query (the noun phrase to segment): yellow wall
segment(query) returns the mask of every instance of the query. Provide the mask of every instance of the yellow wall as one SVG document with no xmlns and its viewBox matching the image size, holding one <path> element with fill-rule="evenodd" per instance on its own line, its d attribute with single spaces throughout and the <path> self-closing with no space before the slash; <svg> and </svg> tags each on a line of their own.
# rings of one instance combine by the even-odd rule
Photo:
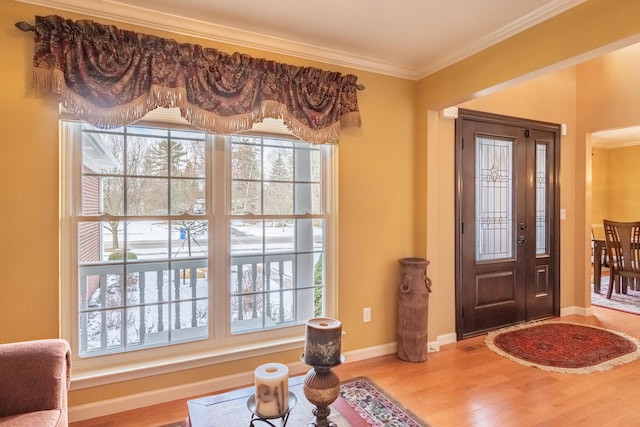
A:
<svg viewBox="0 0 640 427">
<path fill-rule="evenodd" d="M 2 84 L 0 111 L 4 157 L 0 171 L 0 222 L 3 230 L 0 239 L 0 263 L 3 309 L 0 313 L 0 332 L 3 342 L 48 337 L 59 336 L 58 215 L 58 128 L 56 107 L 52 100 L 35 95 L 29 90 L 31 59 L 29 53 L 33 51 L 33 35 L 26 35 L 12 26 L 19 20 L 33 21 L 33 12 L 20 14 L 15 12 L 28 9 L 12 2 L 3 2 L 0 6 L 0 25 L 3 29 L 0 35 L 0 76 Z"/>
<path fill-rule="evenodd" d="M 298 65 L 312 65 L 343 72 L 354 72 L 367 89 L 359 94 L 363 128 L 346 130 L 339 143 L 339 316 L 347 333 L 343 342 L 344 352 L 395 342 L 396 291 L 399 280 L 398 258 L 413 256 L 427 257 L 431 262 L 427 272 L 433 281 L 429 321 L 429 340 L 454 332 L 454 253 L 453 120 L 438 117 L 438 109 L 492 93 L 493 97 L 467 104 L 501 113 L 569 124 L 569 134 L 562 139 L 561 204 L 569 213 L 561 228 L 561 307 L 589 307 L 587 229 L 591 216 L 584 211 L 591 192 L 587 184 L 587 153 L 591 148 L 580 143 L 589 128 L 580 117 L 581 92 L 572 78 L 576 70 L 569 69 L 498 94 L 497 90 L 534 73 L 539 74 L 555 64 L 640 33 L 640 3 L 635 0 L 591 0 L 564 14 L 417 82 L 223 45 L 118 23 L 124 28 L 218 48 L 228 52 L 236 50 Z M 59 336 L 58 241 L 58 118 L 55 99 L 35 94 L 29 87 L 33 36 L 14 29 L 15 21 L 33 22 L 33 15 L 57 12 L 8 0 L 0 3 L 0 74 L 3 85 L 1 109 L 5 161 L 0 169 L 1 226 L 0 265 L 4 306 L 0 314 L 0 342 Z M 262 357 L 71 392 L 70 406 L 252 370 L 266 359 Z M 300 351 L 291 351 L 275 356 L 285 364 L 297 360 Z M 361 323 L 362 307 L 372 307 L 372 323 Z M 59 13 L 70 19 L 82 18 L 69 13 Z"/>
<path fill-rule="evenodd" d="M 587 132 L 591 132 L 640 125 L 640 86 L 637 81 L 640 71 L 640 42 L 581 64 L 577 69 L 578 88 L 577 107 L 578 114 Z"/>
<path fill-rule="evenodd" d="M 424 251 L 426 259 L 439 261 L 429 269 L 434 288 L 431 301 L 439 311 L 430 314 L 429 336 L 450 332 L 455 322 L 453 310 L 455 274 L 453 213 L 454 209 L 453 186 L 453 121 L 436 114 L 442 108 L 459 105 L 482 96 L 495 95 L 503 98 L 470 104 L 504 114 L 529 118 L 544 118 L 568 125 L 568 134 L 562 138 L 560 183 L 561 187 L 561 207 L 567 210 L 567 219 L 561 222 L 561 267 L 561 309 L 589 307 L 591 198 L 591 148 L 586 129 L 590 129 L 589 117 L 608 112 L 600 110 L 584 117 L 580 116 L 589 89 L 581 89 L 581 69 L 563 71 L 577 75 L 574 83 L 566 74 L 561 74 L 558 80 L 540 80 L 527 87 L 515 89 L 515 85 L 556 70 L 562 70 L 603 53 L 640 41 L 640 2 L 633 0 L 610 1 L 604 0 L 591 0 L 423 79 L 417 85 L 416 133 L 420 160 L 416 172 L 416 189 L 426 193 L 426 204 L 418 200 L 416 207 L 416 222 L 426 218 L 426 229 L 415 227 L 418 234 L 417 251 Z M 532 95 L 537 102 L 529 102 L 520 97 Z M 575 91 L 575 99 L 569 99 L 571 90 Z M 637 106 L 632 114 L 640 114 Z M 626 104 L 638 105 L 636 100 Z"/>
<path fill-rule="evenodd" d="M 591 224 L 601 226 L 603 219 L 616 219 L 609 216 L 608 208 L 609 180 L 609 154 L 612 150 L 593 147 L 591 160 L 592 164 L 592 187 Z"/>
<path fill-rule="evenodd" d="M 601 130 L 606 130 L 640 125 L 640 85 L 637 84 L 640 67 L 640 43 L 638 43 L 586 62 L 577 67 L 578 90 L 577 110 L 584 127 L 584 131 L 588 133 Z M 632 196 L 636 178 L 633 174 L 638 168 L 634 166 L 625 170 L 631 174 L 622 172 L 621 165 L 628 164 L 637 165 L 639 147 L 607 149 L 593 148 L 591 159 L 592 163 L 591 223 L 601 224 L 603 218 L 623 220 L 634 220 L 640 217 L 640 210 L 636 197 Z"/>
<path fill-rule="evenodd" d="M 602 224 L 602 219 L 606 219 L 618 221 L 636 221 L 640 219 L 640 197 L 637 196 L 640 192 L 640 146 L 634 146 L 606 149 L 594 148 L 592 159 L 592 174 L 593 178 L 592 191 L 592 218 L 593 224 Z"/>
<path fill-rule="evenodd" d="M 244 49 L 249 54 L 284 62 L 319 66 L 325 69 L 355 73 L 367 88 L 359 94 L 363 128 L 345 130 L 339 142 L 339 314 L 344 329 L 343 352 L 395 342 L 396 291 L 399 281 L 399 258 L 414 256 L 414 96 L 412 81 L 315 63 Z M 23 33 L 13 26 L 18 21 L 34 22 L 34 15 L 58 14 L 75 20 L 83 17 L 10 1 L 1 1 L 0 6 L 0 42 L 0 74 L 3 85 L 0 115 L 3 119 L 4 162 L 0 172 L 1 225 L 0 265 L 3 308 L 0 312 L 0 342 L 7 342 L 59 336 L 58 199 L 58 117 L 56 100 L 33 92 L 30 87 L 33 33 Z M 287 363 L 298 361 L 302 349 L 273 356 L 228 363 L 140 380 L 70 392 L 70 402 L 72 406 L 99 400 L 253 370 L 262 362 L 277 360 Z M 231 53 L 239 48 L 117 23 L 119 27 L 209 46 Z M 362 310 L 365 305 L 372 308 L 372 322 L 362 323 Z"/>
</svg>

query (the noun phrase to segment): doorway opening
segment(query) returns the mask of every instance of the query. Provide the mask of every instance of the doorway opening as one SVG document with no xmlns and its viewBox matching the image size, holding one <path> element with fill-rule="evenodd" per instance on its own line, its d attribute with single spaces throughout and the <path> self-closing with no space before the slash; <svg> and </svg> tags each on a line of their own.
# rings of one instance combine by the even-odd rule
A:
<svg viewBox="0 0 640 427">
<path fill-rule="evenodd" d="M 591 146 L 591 238 L 592 245 L 591 262 L 591 305 L 637 314 L 640 314 L 640 290 L 630 287 L 627 293 L 613 292 L 611 298 L 606 298 L 610 283 L 608 261 L 604 255 L 604 235 L 603 220 L 624 221 L 637 221 L 640 216 L 640 205 L 635 195 L 640 172 L 636 166 L 640 155 L 640 125 L 593 131 L 590 136 Z"/>
</svg>

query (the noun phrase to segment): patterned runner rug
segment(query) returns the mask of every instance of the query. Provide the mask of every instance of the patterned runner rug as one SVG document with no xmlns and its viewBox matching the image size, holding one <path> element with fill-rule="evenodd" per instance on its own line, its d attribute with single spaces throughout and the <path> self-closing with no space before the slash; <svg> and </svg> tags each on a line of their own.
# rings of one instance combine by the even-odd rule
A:
<svg viewBox="0 0 640 427">
<path fill-rule="evenodd" d="M 329 419 L 339 427 L 368 427 L 372 426 L 415 427 L 430 427 L 380 390 L 372 381 L 365 377 L 360 377 L 341 382 L 340 389 L 340 396 L 330 407 L 331 411 Z M 182 423 L 168 425 L 165 427 L 187 427 L 237 427 L 250 426 L 251 414 L 247 407 L 247 400 L 255 392 L 254 387 L 249 387 L 221 395 L 216 395 L 191 401 L 202 405 L 202 413 L 196 419 Z M 289 390 L 296 395 L 297 403 L 290 413 L 286 427 L 304 427 L 314 420 L 313 412 L 314 406 L 306 400 L 303 390 L 303 376 L 290 378 Z M 277 427 L 282 425 L 282 419 L 270 420 Z M 255 427 L 259 427 L 266 424 L 256 420 Z"/>
<path fill-rule="evenodd" d="M 366 377 L 355 378 L 341 383 L 340 397 L 334 404 L 343 415 L 350 420 L 352 426 L 362 425 L 359 419 L 352 415 L 353 411 L 363 420 L 366 422 L 366 426 L 420 427 L 427 427 L 428 425 L 420 420 L 388 396 L 383 393 L 379 388 Z M 349 408 L 344 407 L 345 403 Z"/>
<path fill-rule="evenodd" d="M 550 371 L 580 374 L 606 370 L 618 365 L 630 362 L 640 357 L 640 341 L 626 334 L 597 327 L 566 322 L 550 321 L 522 324 L 488 333 L 485 341 L 489 348 L 501 355 L 524 365 Z"/>
</svg>

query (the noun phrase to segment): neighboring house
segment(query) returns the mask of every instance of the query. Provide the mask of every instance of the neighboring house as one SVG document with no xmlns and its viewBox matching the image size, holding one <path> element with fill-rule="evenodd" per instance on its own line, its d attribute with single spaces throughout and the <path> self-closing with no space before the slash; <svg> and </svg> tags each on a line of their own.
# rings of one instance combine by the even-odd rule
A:
<svg viewBox="0 0 640 427">
<path fill-rule="evenodd" d="M 88 134 L 83 141 L 83 151 L 88 154 L 84 157 L 88 160 L 83 163 L 84 172 L 99 172 L 99 168 L 105 165 L 111 165 L 114 169 L 118 164 L 116 160 L 100 138 L 94 134 Z M 102 243 L 99 236 L 103 235 L 99 229 L 99 224 L 82 222 L 84 223 L 79 224 L 78 239 L 78 247 L 83 249 L 78 255 L 80 259 L 89 260 L 102 260 L 104 256 L 102 252 Z M 86 176 L 82 183 L 83 201 L 83 211 L 89 215 L 98 215 L 102 210 L 100 203 L 101 198 L 100 194 L 102 190 L 100 179 L 94 176 Z M 89 298 L 99 287 L 99 278 L 96 276 L 91 276 L 88 280 L 88 294 Z"/>
</svg>

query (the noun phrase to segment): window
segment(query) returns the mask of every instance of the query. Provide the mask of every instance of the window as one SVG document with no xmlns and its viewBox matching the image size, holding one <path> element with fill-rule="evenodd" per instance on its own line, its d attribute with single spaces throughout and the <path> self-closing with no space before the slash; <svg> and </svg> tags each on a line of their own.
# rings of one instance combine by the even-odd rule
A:
<svg viewBox="0 0 640 427">
<path fill-rule="evenodd" d="M 323 259 L 326 216 L 322 211 L 321 147 L 305 143 L 265 137 L 231 136 L 230 140 L 231 172 L 230 230 L 231 234 L 231 333 L 300 323 L 323 314 L 323 292 L 324 274 Z"/>
<path fill-rule="evenodd" d="M 332 314 L 331 230 L 335 229 L 331 217 L 332 147 L 307 143 L 278 136 L 257 134 L 218 136 L 179 126 L 136 125 L 105 131 L 77 121 L 62 121 L 62 207 L 63 285 L 63 322 L 66 337 L 76 345 L 77 356 L 84 359 L 158 347 L 175 348 L 174 343 L 221 350 L 248 343 L 256 345 L 285 337 L 303 338 L 303 326 L 308 318 Z"/>
</svg>

